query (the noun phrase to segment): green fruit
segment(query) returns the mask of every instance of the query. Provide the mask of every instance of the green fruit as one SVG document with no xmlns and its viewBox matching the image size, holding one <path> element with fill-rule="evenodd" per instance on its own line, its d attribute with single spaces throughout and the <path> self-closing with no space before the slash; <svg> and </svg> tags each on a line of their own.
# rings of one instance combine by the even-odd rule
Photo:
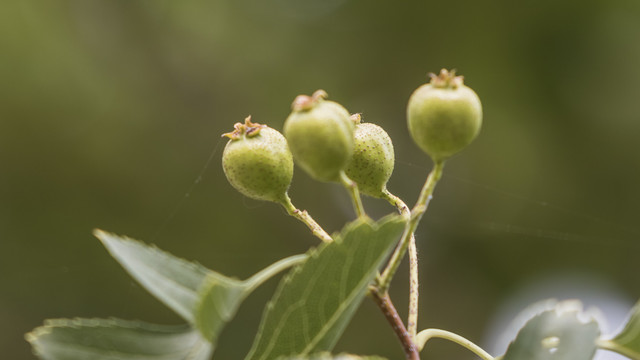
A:
<svg viewBox="0 0 640 360">
<path fill-rule="evenodd" d="M 284 136 L 276 130 L 263 125 L 252 123 L 249 116 L 244 124 L 236 123 L 234 131 L 223 135 L 231 138 L 225 147 L 222 158 L 222 163 L 225 175 L 232 186 L 241 193 L 250 198 L 261 200 L 266 200 L 281 203 L 287 198 L 287 192 L 293 176 L 293 159 Z"/>
<path fill-rule="evenodd" d="M 409 131 L 415 143 L 436 162 L 443 161 L 463 149 L 472 142 L 479 132 L 482 121 L 482 108 L 479 98 L 473 90 L 463 84 L 462 76 L 455 76 L 455 71 L 449 72 L 443 68 L 438 76 L 431 74 L 431 82 L 420 87 L 412 94 L 409 100 L 407 111 Z"/>
<path fill-rule="evenodd" d="M 356 182 L 361 193 L 378 198 L 385 198 L 386 185 L 394 169 L 394 150 L 391 139 L 384 129 L 377 125 L 370 123 L 360 123 L 360 115 L 356 114 L 351 117 L 356 123 L 354 140 L 355 138 L 354 152 L 352 157 L 345 170 L 345 172 L 349 178 Z"/>
<path fill-rule="evenodd" d="M 336 102 L 325 100 L 326 94 L 323 90 L 318 90 L 312 96 L 300 95 L 294 101 L 292 106 L 293 110 L 284 123 L 284 134 L 288 142 L 295 161 L 300 167 L 312 177 L 321 181 L 339 181 L 341 171 L 345 168 L 353 152 L 354 137 L 354 125 L 347 110 Z"/>
</svg>

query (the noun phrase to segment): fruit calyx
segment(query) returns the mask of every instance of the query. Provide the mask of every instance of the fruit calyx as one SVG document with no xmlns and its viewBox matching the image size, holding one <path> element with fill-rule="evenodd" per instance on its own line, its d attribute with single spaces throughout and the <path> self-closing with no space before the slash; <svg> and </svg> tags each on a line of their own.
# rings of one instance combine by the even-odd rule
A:
<svg viewBox="0 0 640 360">
<path fill-rule="evenodd" d="M 430 73 L 428 74 L 431 80 L 430 83 L 433 87 L 447 89 L 455 89 L 463 85 L 464 76 L 456 76 L 456 69 L 449 71 L 443 68 L 437 76 L 435 73 Z"/>
<path fill-rule="evenodd" d="M 318 103 L 329 97 L 325 90 L 320 89 L 316 91 L 310 96 L 306 95 L 298 95 L 294 100 L 292 104 L 292 111 L 306 111 L 311 109 Z"/>
<path fill-rule="evenodd" d="M 237 140 L 245 136 L 250 138 L 255 136 L 259 134 L 261 129 L 268 126 L 257 123 L 253 123 L 251 120 L 251 114 L 245 118 L 244 124 L 239 122 L 234 125 L 234 131 L 222 134 L 222 137 L 227 137 L 233 140 Z"/>
<path fill-rule="evenodd" d="M 355 113 L 350 116 L 350 120 L 356 125 L 360 124 L 362 122 L 362 118 L 361 113 Z"/>
</svg>

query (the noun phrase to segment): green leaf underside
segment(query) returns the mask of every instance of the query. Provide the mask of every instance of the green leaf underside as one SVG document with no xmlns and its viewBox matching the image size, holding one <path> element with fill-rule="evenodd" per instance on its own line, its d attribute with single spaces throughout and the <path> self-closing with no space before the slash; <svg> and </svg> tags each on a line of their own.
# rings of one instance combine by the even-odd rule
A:
<svg viewBox="0 0 640 360">
<path fill-rule="evenodd" d="M 302 360 L 306 355 L 331 350 L 366 294 L 367 289 L 383 262 L 394 247 L 404 228 L 404 221 L 401 217 L 393 215 L 385 218 L 376 223 L 369 219 L 359 219 L 347 225 L 340 235 L 335 237 L 335 242 L 323 244 L 316 250 L 311 250 L 309 258 L 304 264 L 293 271 L 282 280 L 277 291 L 265 310 L 258 334 L 246 360 L 269 360 L 287 356 Z"/>
<path fill-rule="evenodd" d="M 276 360 L 387 360 L 381 357 L 375 356 L 361 356 L 357 355 L 345 354 L 333 355 L 329 353 L 323 352 L 304 356 L 301 355 L 297 355 L 285 357 L 280 357 Z"/>
<path fill-rule="evenodd" d="M 230 281 L 223 278 L 210 276 L 207 280 L 202 289 L 197 307 L 194 311 L 195 315 L 195 327 L 202 333 L 205 338 L 210 339 L 215 342 L 220 332 L 223 328 L 234 316 L 238 308 L 247 295 L 246 287 L 241 283 Z"/>
<path fill-rule="evenodd" d="M 555 309 L 545 311 L 535 316 L 520 329 L 515 339 L 509 346 L 502 360 L 588 360 L 593 358 L 596 350 L 596 340 L 600 334 L 599 325 L 592 319 L 583 322 L 580 317 L 580 310 L 563 308 L 566 304 L 573 305 L 577 303 L 564 302 L 557 304 Z"/>
<path fill-rule="evenodd" d="M 638 302 L 631 311 L 630 317 L 622 331 L 611 340 L 608 341 L 612 351 L 616 351 L 628 357 L 638 360 L 640 360 L 640 302 Z"/>
<path fill-rule="evenodd" d="M 187 325 L 179 326 L 167 326 L 113 319 L 56 319 L 46 321 L 44 325 L 35 329 L 26 335 L 26 339 L 31 343 L 35 353 L 42 359 L 51 360 L 203 360 L 209 359 L 213 350 L 212 344 L 203 338 L 200 333 Z"/>
<path fill-rule="evenodd" d="M 204 338 L 215 344 L 221 329 L 232 319 L 241 303 L 255 288 L 274 275 L 283 270 L 300 263 L 306 259 L 306 255 L 297 255 L 283 259 L 269 266 L 245 281 L 230 278 L 210 270 L 197 263 L 187 261 L 176 257 L 153 246 L 125 237 L 120 237 L 97 229 L 94 234 L 99 238 L 110 253 L 128 272 L 136 280 L 154 296 L 200 331 Z"/>
<path fill-rule="evenodd" d="M 97 229 L 93 234 L 100 239 L 110 253 L 129 273 L 135 279 L 153 295 L 183 318 L 190 323 L 195 323 L 195 311 L 199 297 L 199 290 L 208 276 L 217 277 L 224 277 L 214 273 L 201 265 L 178 258 L 153 246 L 125 237 L 120 237 Z M 232 283 L 232 279 L 227 279 Z"/>
<path fill-rule="evenodd" d="M 206 283 L 201 288 L 199 301 L 196 310 L 196 326 L 203 334 L 208 339 L 215 339 L 226 323 L 232 319 L 240 305 L 246 296 L 262 283 L 281 271 L 301 263 L 307 259 L 307 255 L 295 255 L 281 260 L 272 264 L 245 281 L 240 282 L 235 280 L 230 279 L 215 273 L 207 277 Z"/>
</svg>

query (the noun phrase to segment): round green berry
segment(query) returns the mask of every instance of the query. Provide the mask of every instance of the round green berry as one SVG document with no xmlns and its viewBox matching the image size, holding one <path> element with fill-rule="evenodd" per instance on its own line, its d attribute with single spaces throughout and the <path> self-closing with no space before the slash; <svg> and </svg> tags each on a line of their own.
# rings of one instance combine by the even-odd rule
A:
<svg viewBox="0 0 640 360">
<path fill-rule="evenodd" d="M 293 159 L 284 136 L 276 130 L 263 125 L 252 123 L 249 116 L 244 123 L 235 123 L 235 131 L 222 135 L 230 138 L 225 147 L 222 158 L 222 163 L 225 175 L 232 186 L 241 193 L 250 198 L 281 203 L 287 198 L 287 192 L 293 176 Z"/>
<path fill-rule="evenodd" d="M 345 172 L 349 178 L 356 182 L 361 193 L 378 198 L 383 198 L 386 191 L 386 185 L 394 169 L 394 149 L 391 139 L 384 129 L 377 125 L 370 123 L 360 123 L 361 119 L 360 114 L 356 114 L 351 117 L 356 124 L 354 138 L 354 152 L 351 159 L 346 167 Z"/>
<path fill-rule="evenodd" d="M 464 84 L 461 76 L 455 76 L 455 71 L 448 72 L 444 68 L 438 76 L 431 74 L 431 82 L 421 86 L 411 95 L 407 109 L 409 131 L 415 143 L 435 161 L 443 161 L 463 149 L 472 142 L 479 132 L 482 121 L 482 110 L 481 103 L 476 93 Z"/>
<path fill-rule="evenodd" d="M 284 134 L 288 142 L 295 161 L 300 167 L 312 177 L 321 181 L 339 181 L 340 173 L 345 167 L 353 152 L 354 140 L 354 125 L 347 110 L 336 102 L 325 100 L 326 94 L 323 90 L 318 90 L 312 96 L 300 95 L 294 101 L 292 106 L 293 110 L 284 123 Z"/>
</svg>

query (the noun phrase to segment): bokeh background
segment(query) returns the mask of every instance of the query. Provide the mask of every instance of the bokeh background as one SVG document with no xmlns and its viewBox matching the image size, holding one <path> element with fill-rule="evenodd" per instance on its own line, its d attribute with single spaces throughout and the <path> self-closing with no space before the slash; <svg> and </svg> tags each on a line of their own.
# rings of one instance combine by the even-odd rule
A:
<svg viewBox="0 0 640 360">
<path fill-rule="evenodd" d="M 548 296 L 575 297 L 609 310 L 612 329 L 640 295 L 638 256 L 640 251 L 640 3 L 636 0 L 489 1 L 239 0 L 108 0 L 7 0 L 0 3 L 0 350 L 2 359 L 34 359 L 23 335 L 47 318 L 112 316 L 169 324 L 181 321 L 134 282 L 90 234 L 97 227 L 146 241 L 228 275 L 245 278 L 274 261 L 316 245 L 318 241 L 276 205 L 245 199 L 228 185 L 221 169 L 222 134 L 247 115 L 281 130 L 294 96 L 321 88 L 347 108 L 384 127 L 394 141 L 397 164 L 389 189 L 413 204 L 432 163 L 410 140 L 405 123 L 405 106 L 410 93 L 441 67 L 456 68 L 483 99 L 485 121 L 480 138 L 449 162 L 430 209 L 418 231 L 422 287 L 420 328 L 438 327 L 456 331 L 500 354 L 497 340 L 507 327 L 506 322 L 528 303 Z M 335 185 L 315 182 L 297 168 L 290 192 L 296 205 L 308 211 L 331 232 L 355 217 L 343 189 Z M 366 300 L 335 350 L 401 359 L 403 354 L 389 327 L 372 303 Z M 257 329 L 262 309 L 278 281 L 271 281 L 248 299 L 223 334 L 215 358 L 242 359 Z M 473 355 L 438 339 L 427 347 L 425 356 L 471 359 Z M 392 286 L 392 297 L 405 315 L 407 277 L 404 268 Z M 383 202 L 367 199 L 366 206 L 375 217 L 394 210 Z"/>
</svg>

